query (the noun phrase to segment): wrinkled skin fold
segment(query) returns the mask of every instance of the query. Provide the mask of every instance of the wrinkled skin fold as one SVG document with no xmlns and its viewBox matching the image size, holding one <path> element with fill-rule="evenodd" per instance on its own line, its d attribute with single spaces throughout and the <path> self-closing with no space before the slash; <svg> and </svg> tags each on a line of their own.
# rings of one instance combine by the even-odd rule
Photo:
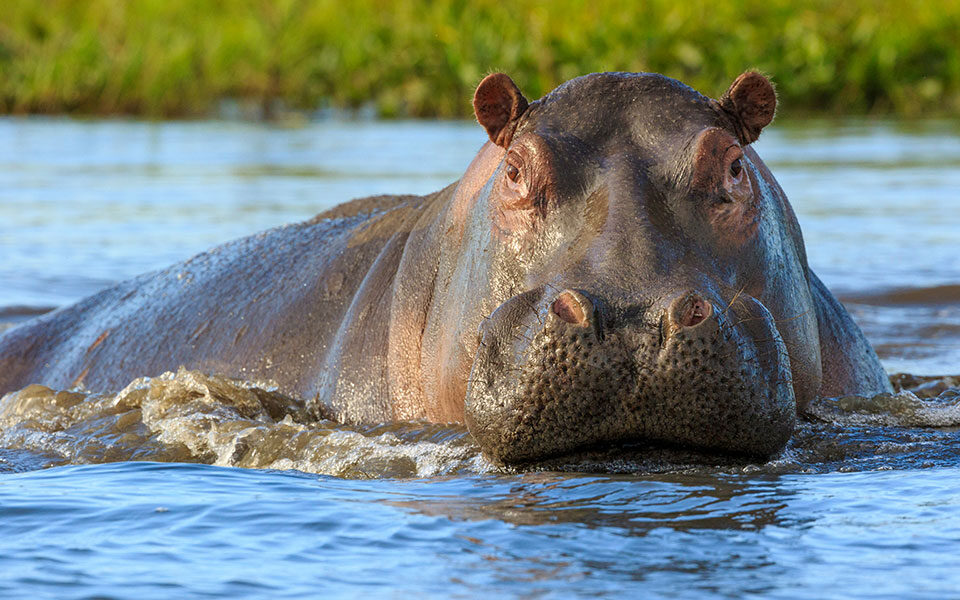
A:
<svg viewBox="0 0 960 600">
<path fill-rule="evenodd" d="M 477 119 L 490 138 L 459 181 L 431 196 L 370 197 L 339 206 L 313 219 L 226 244 L 166 270 L 141 276 L 3 333 L 0 337 L 0 394 L 35 384 L 116 392 L 135 378 L 186 368 L 238 378 L 273 382 L 281 392 L 303 399 L 314 416 L 361 424 L 408 418 L 465 423 L 486 454 L 499 463 L 521 465 L 586 449 L 639 441 L 761 457 L 779 452 L 794 431 L 797 412 L 815 397 L 890 392 L 890 384 L 875 354 L 845 310 L 809 269 L 799 226 L 782 189 L 750 145 L 773 118 L 777 99 L 767 78 L 748 71 L 715 101 L 674 80 L 654 74 L 600 73 L 574 79 L 531 103 L 505 74 L 490 75 L 479 84 L 473 101 Z"/>
</svg>

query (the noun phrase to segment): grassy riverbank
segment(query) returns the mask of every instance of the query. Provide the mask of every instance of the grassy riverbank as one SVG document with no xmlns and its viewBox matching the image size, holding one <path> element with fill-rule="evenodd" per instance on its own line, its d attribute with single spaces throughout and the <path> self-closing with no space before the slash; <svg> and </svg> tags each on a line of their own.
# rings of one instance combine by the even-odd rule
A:
<svg viewBox="0 0 960 600">
<path fill-rule="evenodd" d="M 302 0 L 4 0 L 0 5 L 0 113 L 137 114 L 157 117 L 203 115 L 215 112 L 224 98 L 240 98 L 271 107 L 277 99 L 290 108 L 373 106 L 382 116 L 466 116 L 474 86 L 486 72 L 506 70 L 532 99 L 572 76 L 599 70 L 659 71 L 717 96 L 740 71 L 753 66 L 774 76 L 783 106 L 792 112 L 875 113 L 914 116 L 924 114 L 960 114 L 960 4 L 954 0 L 858 0 L 800 3 L 781 0 L 745 0 L 717 3 L 652 0 L 627 11 L 625 3 L 602 0 L 560 0 L 524 3 L 489 0 L 380 1 Z"/>
</svg>

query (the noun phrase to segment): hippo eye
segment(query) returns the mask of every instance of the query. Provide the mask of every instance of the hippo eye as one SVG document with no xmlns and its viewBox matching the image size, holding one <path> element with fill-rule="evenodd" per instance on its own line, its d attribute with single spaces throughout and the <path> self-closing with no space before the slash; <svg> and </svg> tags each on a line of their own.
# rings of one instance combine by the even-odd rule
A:
<svg viewBox="0 0 960 600">
<path fill-rule="evenodd" d="M 508 163 L 506 167 L 506 175 L 511 181 L 516 183 L 520 177 L 520 172 L 517 167 L 513 165 Z"/>
<path fill-rule="evenodd" d="M 732 178 L 737 178 L 740 174 L 742 170 L 742 160 L 743 159 L 739 158 L 731 163 L 730 168 L 730 174 Z"/>
</svg>

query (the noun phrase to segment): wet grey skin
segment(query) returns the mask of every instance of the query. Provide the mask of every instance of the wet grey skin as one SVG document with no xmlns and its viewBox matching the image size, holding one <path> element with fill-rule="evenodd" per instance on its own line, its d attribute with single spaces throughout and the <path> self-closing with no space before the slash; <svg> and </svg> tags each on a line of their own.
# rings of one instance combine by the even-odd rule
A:
<svg viewBox="0 0 960 600">
<path fill-rule="evenodd" d="M 105 392 L 180 367 L 245 379 L 271 381 L 281 392 L 305 401 L 314 416 L 357 424 L 409 419 L 465 423 L 487 456 L 499 464 L 524 465 L 589 449 L 647 442 L 733 455 L 766 456 L 779 452 L 793 432 L 798 413 L 813 397 L 890 392 L 890 383 L 872 349 L 846 311 L 808 268 L 800 229 L 782 188 L 750 146 L 773 117 L 777 99 L 767 78 L 748 71 L 715 101 L 672 79 L 653 74 L 599 73 L 572 80 L 531 104 L 506 74 L 483 79 L 473 99 L 477 119 L 490 138 L 458 182 L 429 196 L 388 196 L 356 200 L 303 222 L 232 242 L 163 271 L 147 274 L 5 332 L 0 338 L 0 394 L 35 383 Z"/>
</svg>

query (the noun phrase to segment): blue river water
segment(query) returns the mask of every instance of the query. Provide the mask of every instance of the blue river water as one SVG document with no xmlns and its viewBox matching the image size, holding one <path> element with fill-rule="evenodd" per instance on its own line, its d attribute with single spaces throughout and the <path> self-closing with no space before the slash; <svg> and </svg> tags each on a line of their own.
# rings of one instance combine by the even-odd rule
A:
<svg viewBox="0 0 960 600">
<path fill-rule="evenodd" d="M 700 464 L 685 457 L 648 457 L 602 473 L 498 471 L 485 461 L 462 428 L 411 423 L 365 428 L 276 420 L 236 408 L 250 399 L 248 387 L 185 372 L 135 383 L 114 395 L 32 388 L 0 400 L 0 598 L 191 598 L 416 597 L 885 598 L 960 598 L 960 268 L 960 124 L 942 121 L 900 123 L 848 120 L 776 123 L 755 145 L 792 200 L 804 232 L 810 264 L 849 307 L 903 393 L 871 407 L 849 400 L 817 404 L 784 453 L 765 464 Z M 171 263 L 233 238 L 304 218 L 353 197 L 383 193 L 427 193 L 456 180 L 486 136 L 476 124 L 456 122 L 318 121 L 290 127 L 227 121 L 147 122 L 120 120 L 0 119 L 0 330 L 93 293 L 106 285 Z"/>
<path fill-rule="evenodd" d="M 765 477 L 629 476 L 535 474 L 420 480 L 351 480 L 303 474 L 161 463 L 119 463 L 93 466 L 74 466 L 6 476 L 0 483 L 0 500 L 4 553 L 0 591 L 4 597 L 112 597 L 135 598 L 224 597 L 302 598 L 307 597 L 587 597 L 956 598 L 960 499 L 955 492 L 960 469 L 946 469 Z"/>
</svg>

